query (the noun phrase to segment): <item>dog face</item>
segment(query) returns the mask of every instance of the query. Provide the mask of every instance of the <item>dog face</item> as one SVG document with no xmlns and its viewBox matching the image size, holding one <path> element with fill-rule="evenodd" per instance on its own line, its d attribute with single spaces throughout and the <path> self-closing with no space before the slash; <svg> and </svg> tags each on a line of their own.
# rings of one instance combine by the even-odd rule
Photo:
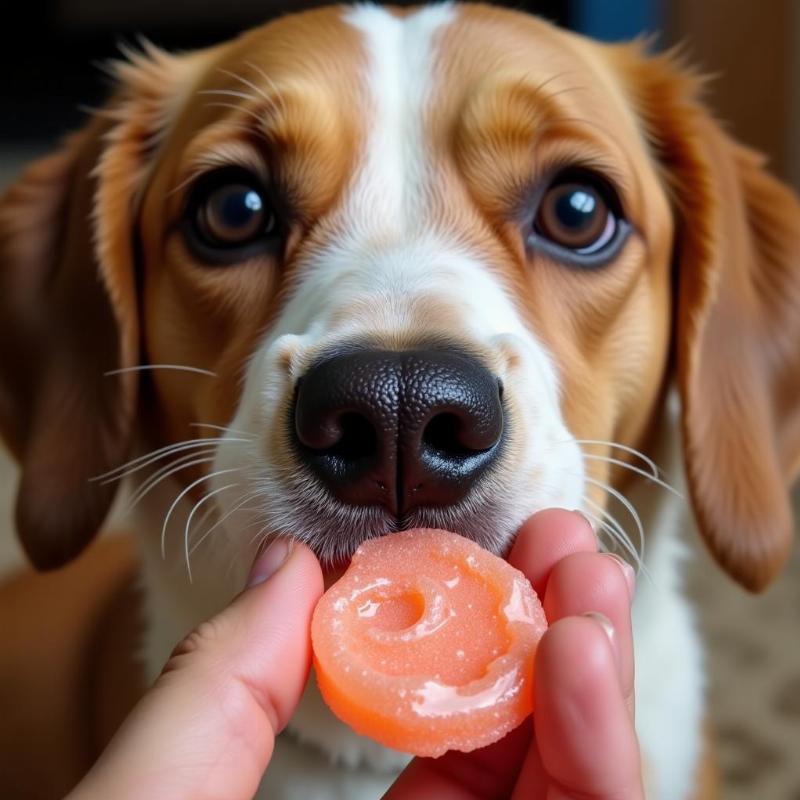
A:
<svg viewBox="0 0 800 800">
<path fill-rule="evenodd" d="M 326 9 L 281 19 L 218 48 L 176 58 L 151 49 L 118 67 L 119 90 L 107 109 L 57 155 L 33 167 L 2 200 L 3 303 L 0 414 L 8 441 L 24 465 L 17 520 L 29 554 L 43 567 L 60 563 L 86 544 L 107 511 L 113 488 L 88 478 L 121 465 L 132 443 L 149 448 L 197 437 L 198 425 L 225 427 L 220 438 L 185 451 L 179 495 L 214 510 L 216 522 L 182 548 L 225 545 L 248 559 L 262 538 L 282 533 L 303 538 L 330 564 L 349 556 L 361 540 L 405 525 L 451 527 L 500 552 L 527 514 L 550 505 L 581 507 L 602 520 L 604 503 L 625 481 L 607 457 L 628 461 L 626 448 L 646 448 L 674 365 L 683 403 L 682 430 L 692 497 L 702 530 L 723 566 L 748 586 L 763 586 L 785 557 L 792 525 L 785 489 L 800 457 L 799 373 L 800 281 L 797 201 L 761 170 L 758 160 L 726 137 L 695 101 L 696 83 L 666 58 L 645 58 L 638 48 L 601 46 L 518 13 L 484 7 L 443 5 L 405 13 L 372 8 Z M 153 366 L 140 381 L 136 365 Z M 242 527 L 242 508 L 255 521 Z"/>
</svg>

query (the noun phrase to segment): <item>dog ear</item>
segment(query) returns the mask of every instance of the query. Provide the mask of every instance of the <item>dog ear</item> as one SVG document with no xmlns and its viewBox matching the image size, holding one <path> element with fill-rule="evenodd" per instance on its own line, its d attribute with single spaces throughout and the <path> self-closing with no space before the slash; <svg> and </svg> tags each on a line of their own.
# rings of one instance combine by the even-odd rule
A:
<svg viewBox="0 0 800 800">
<path fill-rule="evenodd" d="M 702 83 L 669 55 L 646 59 L 639 56 L 627 70 L 651 146 L 674 201 L 677 234 L 674 258 L 676 296 L 675 359 L 681 400 L 684 455 L 691 496 L 699 527 L 717 561 L 750 591 L 764 588 L 788 559 L 794 526 L 788 487 L 800 468 L 800 204 L 795 194 L 764 170 L 764 157 L 736 143 L 700 104 L 698 97 Z"/>
<path fill-rule="evenodd" d="M 115 67 L 120 86 L 107 108 L 94 116 L 85 129 L 67 139 L 60 151 L 31 165 L 0 199 L 0 431 L 22 467 L 15 518 L 23 547 L 34 565 L 42 569 L 58 567 L 80 553 L 98 531 L 112 503 L 115 489 L 91 478 L 124 463 L 131 442 L 137 397 L 135 374 L 113 371 L 136 365 L 139 335 L 134 250 L 136 190 L 141 189 L 158 125 L 163 124 L 165 88 L 174 80 L 173 58 L 147 45 L 147 52 Z"/>
</svg>

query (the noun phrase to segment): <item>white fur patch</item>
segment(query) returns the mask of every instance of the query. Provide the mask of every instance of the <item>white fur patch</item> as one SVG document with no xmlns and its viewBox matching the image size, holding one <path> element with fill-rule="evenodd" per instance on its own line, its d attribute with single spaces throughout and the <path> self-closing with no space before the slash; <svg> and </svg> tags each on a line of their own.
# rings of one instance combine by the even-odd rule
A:
<svg viewBox="0 0 800 800">
<path fill-rule="evenodd" d="M 450 5 L 430 7 L 402 19 L 371 5 L 350 11 L 345 18 L 362 32 L 370 66 L 366 82 L 369 139 L 334 229 L 338 232 L 305 256 L 298 266 L 299 283 L 277 322 L 251 361 L 239 409 L 230 426 L 256 434 L 260 440 L 250 448 L 221 446 L 215 470 L 245 466 L 251 485 L 261 489 L 264 529 L 298 536 L 330 559 L 350 555 L 362 538 L 387 531 L 387 516 L 379 509 L 343 507 L 322 494 L 315 482 L 299 470 L 289 472 L 274 459 L 266 444 L 275 425 L 287 424 L 283 410 L 297 378 L 315 355 L 353 338 L 363 341 L 414 334 L 423 305 L 434 299 L 458 324 L 443 331 L 449 339 L 491 354 L 491 367 L 503 381 L 512 415 L 501 480 L 467 498 L 457 508 L 422 510 L 414 523 L 454 529 L 499 551 L 523 520 L 536 509 L 551 506 L 578 507 L 582 501 L 583 469 L 580 453 L 560 415 L 558 379 L 550 356 L 521 320 L 510 296 L 486 263 L 462 244 L 458 232 L 437 229 L 428 207 L 430 167 L 423 136 L 423 117 L 433 80 L 431 73 L 436 35 L 456 14 Z M 337 724 L 337 736 L 326 734 L 318 712 L 306 713 L 305 703 L 292 725 L 304 739 L 315 741 L 336 759 L 353 762 L 355 750 L 376 767 L 379 760 L 350 731 Z M 252 556 L 246 539 L 234 525 L 225 535 L 241 548 L 243 560 Z"/>
<path fill-rule="evenodd" d="M 357 185 L 348 205 L 348 216 L 358 226 L 369 226 L 372 221 L 378 222 L 382 232 L 397 235 L 406 233 L 410 224 L 418 220 L 424 196 L 426 161 L 422 127 L 424 111 L 432 83 L 432 63 L 435 56 L 433 47 L 436 34 L 454 19 L 455 11 L 451 4 L 444 3 L 423 9 L 405 18 L 398 18 L 378 6 L 366 5 L 356 7 L 345 15 L 348 23 L 362 32 L 370 64 L 368 83 L 370 126 L 371 133 Z"/>
</svg>

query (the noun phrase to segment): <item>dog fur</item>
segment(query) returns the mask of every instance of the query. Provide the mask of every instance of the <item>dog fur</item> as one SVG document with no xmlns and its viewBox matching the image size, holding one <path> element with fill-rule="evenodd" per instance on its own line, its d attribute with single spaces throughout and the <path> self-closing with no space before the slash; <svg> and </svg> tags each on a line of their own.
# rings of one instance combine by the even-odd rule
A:
<svg viewBox="0 0 800 800">
<path fill-rule="evenodd" d="M 434 341 L 469 347 L 504 383 L 509 442 L 498 468 L 458 506 L 417 510 L 403 524 L 451 528 L 503 553 L 524 518 L 547 505 L 581 509 L 618 541 L 617 514 L 631 502 L 638 509 L 648 548 L 634 606 L 637 680 L 637 727 L 648 767 L 648 798 L 686 800 L 696 786 L 704 715 L 701 647 L 681 585 L 681 506 L 642 477 L 639 451 L 685 481 L 700 533 L 723 569 L 752 591 L 765 587 L 785 562 L 794 528 L 786 489 L 800 466 L 800 212 L 796 196 L 765 172 L 761 157 L 735 143 L 700 103 L 702 82 L 673 55 L 648 56 L 641 45 L 601 45 L 526 15 L 487 6 L 444 4 L 410 10 L 335 7 L 284 17 L 216 48 L 173 57 L 149 45 L 114 67 L 118 87 L 109 104 L 55 154 L 33 165 L 0 201 L 0 426 L 22 469 L 16 519 L 23 545 L 35 566 L 52 569 L 77 556 L 104 523 L 121 475 L 134 478 L 155 449 L 188 440 L 184 460 L 143 496 L 130 523 L 137 532 L 147 629 L 139 648 L 152 678 L 186 632 L 224 605 L 239 588 L 258 547 L 272 535 L 297 535 L 329 565 L 350 555 L 361 540 L 397 525 L 381 508 L 346 506 L 333 500 L 296 462 L 286 423 L 297 381 L 318 356 L 345 342 L 401 350 Z M 352 734 L 329 715 L 311 685 L 268 773 L 269 797 L 371 797 L 383 788 L 406 759 Z M 616 187 L 631 231 L 619 254 L 598 269 L 581 270 L 527 247 L 519 222 L 526 199 L 556 171 L 575 164 L 599 173 Z M 232 164 L 279 188 L 288 208 L 284 250 L 210 267 L 187 247 L 180 223 L 191 188 L 203 173 Z"/>
</svg>

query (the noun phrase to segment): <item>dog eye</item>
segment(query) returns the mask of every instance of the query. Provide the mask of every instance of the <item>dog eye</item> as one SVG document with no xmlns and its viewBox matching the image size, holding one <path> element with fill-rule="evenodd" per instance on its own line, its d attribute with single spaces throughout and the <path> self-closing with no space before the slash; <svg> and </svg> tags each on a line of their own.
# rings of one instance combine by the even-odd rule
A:
<svg viewBox="0 0 800 800">
<path fill-rule="evenodd" d="M 223 169 L 211 173 L 199 179 L 190 195 L 185 218 L 185 233 L 188 243 L 199 257 L 208 262 L 224 262 L 240 260 L 257 253 L 260 248 L 274 249 L 273 245 L 280 239 L 279 220 L 266 190 L 256 176 L 240 169 Z"/>
<path fill-rule="evenodd" d="M 276 226 L 275 216 L 266 208 L 265 200 L 256 188 L 237 183 L 223 186 L 209 194 L 206 200 L 198 208 L 197 224 L 199 232 L 211 243 L 225 246 L 243 244 L 260 235 L 269 235 Z"/>
<path fill-rule="evenodd" d="M 542 196 L 534 218 L 531 244 L 547 251 L 557 258 L 572 264 L 586 266 L 599 266 L 605 263 L 617 253 L 623 243 L 629 228 L 619 210 L 620 204 L 613 191 L 599 180 L 587 174 L 568 174 L 559 177 L 548 187 Z"/>
</svg>

